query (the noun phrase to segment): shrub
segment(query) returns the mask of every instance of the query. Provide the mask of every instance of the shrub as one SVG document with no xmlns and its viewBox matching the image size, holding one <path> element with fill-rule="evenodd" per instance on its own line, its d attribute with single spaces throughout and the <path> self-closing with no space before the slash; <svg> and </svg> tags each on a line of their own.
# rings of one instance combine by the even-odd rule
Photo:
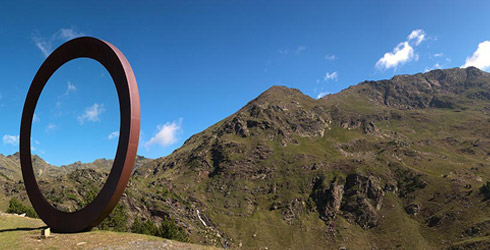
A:
<svg viewBox="0 0 490 250">
<path fill-rule="evenodd" d="M 164 238 L 176 240 L 184 242 L 188 242 L 188 237 L 183 228 L 177 225 L 174 220 L 170 219 L 169 217 L 165 217 L 160 226 L 161 227 L 157 227 L 151 220 L 147 220 L 142 223 L 139 219 L 135 219 L 135 220 L 131 227 L 131 232 L 136 233 L 149 235 L 156 236 Z"/>
<path fill-rule="evenodd" d="M 98 228 L 102 230 L 109 230 L 113 231 L 124 232 L 128 231 L 128 216 L 126 210 L 124 206 L 120 204 L 117 204 L 114 210 L 110 213 L 108 217 L 103 220 L 97 227 Z"/>
<path fill-rule="evenodd" d="M 136 233 L 150 235 L 157 236 L 158 234 L 158 227 L 150 220 L 146 220 L 145 222 L 141 222 L 139 219 L 135 219 L 135 220 L 131 227 L 131 232 Z"/>
<path fill-rule="evenodd" d="M 486 184 L 485 184 L 481 187 L 480 188 L 480 192 L 483 196 L 485 200 L 489 200 L 490 198 L 490 181 L 487 181 Z"/>
<path fill-rule="evenodd" d="M 33 218 L 39 218 L 33 207 L 25 205 L 15 197 L 12 197 L 10 201 L 9 202 L 9 206 L 6 212 L 8 213 L 23 214 L 24 214 L 25 212 L 26 216 Z"/>
<path fill-rule="evenodd" d="M 185 233 L 184 229 L 176 224 L 174 220 L 170 219 L 169 217 L 165 217 L 160 226 L 158 236 L 169 239 L 172 239 L 184 242 L 187 242 L 188 240 L 187 234 Z"/>
</svg>

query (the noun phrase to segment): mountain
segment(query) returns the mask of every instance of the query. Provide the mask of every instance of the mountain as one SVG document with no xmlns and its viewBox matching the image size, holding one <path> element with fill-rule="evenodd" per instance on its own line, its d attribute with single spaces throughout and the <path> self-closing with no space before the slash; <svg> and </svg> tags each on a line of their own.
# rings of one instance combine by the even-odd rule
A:
<svg viewBox="0 0 490 250">
<path fill-rule="evenodd" d="M 93 199 L 93 194 L 96 194 L 105 181 L 112 167 L 113 163 L 113 159 L 98 159 L 90 163 L 85 163 L 77 162 L 59 167 L 51 165 L 37 155 L 32 156 L 33 169 L 39 184 L 40 188 L 44 195 L 56 208 L 67 212 L 74 211 L 81 208 L 85 204 Z M 0 210 L 5 211 L 8 203 L 7 197 L 20 195 L 23 200 L 27 200 L 27 198 L 22 181 L 19 152 L 8 156 L 0 155 Z M 144 164 L 152 160 L 141 156 L 137 156 L 133 170 L 134 171 Z"/>
<path fill-rule="evenodd" d="M 131 219 L 142 217 L 158 221 L 168 215 L 187 231 L 192 242 L 249 249 L 389 249 L 393 248 L 410 249 L 488 249 L 490 245 L 490 201 L 485 199 L 480 189 L 490 178 L 490 74 L 473 67 L 429 71 L 422 74 L 396 76 L 388 80 L 362 82 L 338 93 L 315 100 L 297 90 L 281 86 L 272 87 L 247 104 L 237 112 L 190 138 L 169 156 L 146 161 L 136 169 L 121 202 L 129 211 Z M 96 168 L 80 169 L 76 166 L 72 172 L 56 177 L 65 189 L 58 197 L 58 203 L 68 204 L 65 193 L 89 190 L 88 186 L 81 188 L 85 179 L 104 179 L 96 176 Z M 79 198 L 72 196 L 71 208 L 75 208 Z"/>
</svg>

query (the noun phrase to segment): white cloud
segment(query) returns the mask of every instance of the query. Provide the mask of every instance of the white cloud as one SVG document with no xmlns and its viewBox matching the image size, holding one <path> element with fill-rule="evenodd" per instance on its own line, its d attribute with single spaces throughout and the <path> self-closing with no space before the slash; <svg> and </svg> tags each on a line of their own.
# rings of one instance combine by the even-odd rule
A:
<svg viewBox="0 0 490 250">
<path fill-rule="evenodd" d="M 332 54 L 327 54 L 326 56 L 325 54 L 325 59 L 330 61 L 333 60 L 337 59 L 337 56 L 336 56 Z"/>
<path fill-rule="evenodd" d="M 163 147 L 165 147 L 174 143 L 178 140 L 177 136 L 181 133 L 182 133 L 181 122 L 182 124 L 182 119 L 178 120 L 180 121 L 175 121 L 171 123 L 169 122 L 166 123 L 162 126 L 160 125 L 157 127 L 158 131 L 155 136 L 152 137 L 149 141 L 145 143 L 145 146 L 148 150 L 148 147 L 152 145 L 157 144 Z"/>
<path fill-rule="evenodd" d="M 299 54 L 305 50 L 306 50 L 306 46 L 301 45 L 303 46 L 298 46 L 295 51 L 295 54 Z"/>
<path fill-rule="evenodd" d="M 302 44 L 301 46 L 299 46 L 295 49 L 279 49 L 277 52 L 281 55 L 282 55 L 286 56 L 291 54 L 298 55 L 300 54 L 308 48 Z"/>
<path fill-rule="evenodd" d="M 48 133 L 51 131 L 56 129 L 57 127 L 55 124 L 51 123 L 49 123 L 46 127 L 45 132 Z"/>
<path fill-rule="evenodd" d="M 421 29 L 415 29 L 417 30 L 413 30 L 408 37 L 409 42 L 410 41 L 415 40 L 415 46 L 418 46 L 421 42 L 425 40 L 426 33 Z"/>
<path fill-rule="evenodd" d="M 63 38 L 67 40 L 70 40 L 74 38 L 83 36 L 86 35 L 80 32 L 76 32 L 74 29 L 68 28 L 63 28 L 59 31 L 59 35 L 62 39 Z"/>
<path fill-rule="evenodd" d="M 113 132 L 108 135 L 108 139 L 110 140 L 115 138 L 118 137 L 119 137 L 119 131 L 115 131 Z"/>
<path fill-rule="evenodd" d="M 19 135 L 4 135 L 3 138 L 3 144 L 10 144 L 14 146 L 18 145 L 19 143 Z"/>
<path fill-rule="evenodd" d="M 426 72 L 436 69 L 441 69 L 442 67 L 439 63 L 435 63 L 432 67 L 426 67 L 424 71 L 425 72 Z"/>
<path fill-rule="evenodd" d="M 32 37 L 35 44 L 41 51 L 45 57 L 48 57 L 51 52 L 51 50 L 52 44 L 45 39 L 39 36 L 36 35 Z"/>
<path fill-rule="evenodd" d="M 287 50 L 280 49 L 279 48 L 278 53 L 282 55 L 286 55 L 290 52 Z"/>
<path fill-rule="evenodd" d="M 433 55 L 435 56 L 433 57 L 441 57 L 445 55 L 442 53 L 437 53 Z"/>
<path fill-rule="evenodd" d="M 52 52 L 53 44 L 60 41 L 64 42 L 80 36 L 86 35 L 80 32 L 76 32 L 74 29 L 68 28 L 62 28 L 48 38 L 41 36 L 37 31 L 32 37 L 32 39 L 35 44 L 41 51 L 45 57 L 50 56 L 48 55 Z"/>
<path fill-rule="evenodd" d="M 415 57 L 414 53 L 414 49 L 410 46 L 408 42 L 403 42 L 399 44 L 394 48 L 393 52 L 389 52 L 385 53 L 383 57 L 378 60 L 375 66 L 379 69 L 384 69 L 395 68 L 405 63 L 414 59 Z"/>
<path fill-rule="evenodd" d="M 67 83 L 67 88 L 64 95 L 65 96 L 69 95 L 70 93 L 76 91 L 77 89 L 75 85 L 69 81 Z"/>
<path fill-rule="evenodd" d="M 484 70 L 490 69 L 490 41 L 484 41 L 480 43 L 479 44 L 477 50 L 475 51 L 471 57 L 467 57 L 465 64 L 461 67 L 465 68 L 466 67 L 473 66 L 478 68 Z"/>
<path fill-rule="evenodd" d="M 35 114 L 33 116 L 33 122 L 39 122 L 40 120 L 39 116 Z"/>
<path fill-rule="evenodd" d="M 326 81 L 331 80 L 337 80 L 338 78 L 338 74 L 337 72 L 333 72 L 331 73 L 327 72 L 324 77 L 325 82 Z"/>
<path fill-rule="evenodd" d="M 412 31 L 409 35 L 407 40 L 398 44 L 393 50 L 394 51 L 385 53 L 383 57 L 378 60 L 375 65 L 379 70 L 385 70 L 391 68 L 396 68 L 408 62 L 413 60 L 418 61 L 418 54 L 415 53 L 414 47 L 419 45 L 422 41 L 426 40 L 426 33 L 421 29 L 417 29 Z"/>
<path fill-rule="evenodd" d="M 86 121 L 90 121 L 95 122 L 100 120 L 100 118 L 99 117 L 101 113 L 105 111 L 104 105 L 95 103 L 95 104 L 85 109 L 85 112 L 81 115 L 77 117 L 77 118 L 81 125 L 82 124 Z"/>
<path fill-rule="evenodd" d="M 319 99 L 331 93 L 329 92 L 321 92 L 317 95 L 317 99 Z"/>
</svg>

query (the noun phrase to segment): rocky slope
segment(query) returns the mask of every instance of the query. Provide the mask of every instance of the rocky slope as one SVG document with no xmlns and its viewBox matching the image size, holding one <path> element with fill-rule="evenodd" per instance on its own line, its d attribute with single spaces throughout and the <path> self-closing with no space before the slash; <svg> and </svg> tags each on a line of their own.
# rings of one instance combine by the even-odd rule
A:
<svg viewBox="0 0 490 250">
<path fill-rule="evenodd" d="M 490 179 L 490 74 L 472 67 L 464 69 L 435 70 L 422 74 L 396 76 L 389 80 L 363 82 L 339 93 L 315 100 L 294 89 L 277 86 L 271 88 L 232 115 L 188 139 L 183 146 L 167 157 L 144 162 L 134 173 L 122 202 L 130 210 L 131 218 L 143 217 L 157 221 L 169 215 L 185 228 L 194 242 L 237 248 L 267 249 L 331 249 L 343 247 L 350 249 L 384 249 L 388 248 L 419 249 L 462 248 L 469 247 L 484 249 L 490 245 L 490 200 L 484 200 L 478 189 Z M 70 173 L 57 176 L 68 192 L 84 185 L 84 179 L 104 180 L 92 168 L 80 169 L 76 167 Z M 67 195 L 61 195 L 57 202 L 76 209 L 78 200 L 85 194 L 79 193 L 67 204 Z"/>
</svg>

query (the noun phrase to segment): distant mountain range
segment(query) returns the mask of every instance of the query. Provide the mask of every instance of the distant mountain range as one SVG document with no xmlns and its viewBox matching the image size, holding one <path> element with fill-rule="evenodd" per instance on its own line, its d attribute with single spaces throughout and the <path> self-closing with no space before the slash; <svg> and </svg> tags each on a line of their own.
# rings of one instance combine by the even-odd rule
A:
<svg viewBox="0 0 490 250">
<path fill-rule="evenodd" d="M 479 190 L 490 178 L 490 74 L 473 67 L 438 70 L 412 75 L 398 75 L 389 80 L 362 82 L 341 92 L 315 100 L 295 89 L 279 86 L 272 87 L 230 116 L 188 139 L 183 146 L 168 156 L 157 159 L 138 158 L 135 171 L 121 202 L 129 211 L 131 219 L 142 217 L 158 221 L 168 214 L 185 228 L 192 242 L 249 249 L 329 249 L 446 249 L 490 249 L 490 200 L 484 200 Z M 98 160 L 89 164 L 76 163 L 54 168 L 35 155 L 34 164 L 43 193 L 61 210 L 73 211 L 81 207 L 88 191 L 97 190 L 105 179 L 112 164 L 111 160 Z M 0 156 L 0 210 L 5 210 L 8 199 L 13 196 L 26 200 L 21 177 L 18 155 Z"/>
</svg>

